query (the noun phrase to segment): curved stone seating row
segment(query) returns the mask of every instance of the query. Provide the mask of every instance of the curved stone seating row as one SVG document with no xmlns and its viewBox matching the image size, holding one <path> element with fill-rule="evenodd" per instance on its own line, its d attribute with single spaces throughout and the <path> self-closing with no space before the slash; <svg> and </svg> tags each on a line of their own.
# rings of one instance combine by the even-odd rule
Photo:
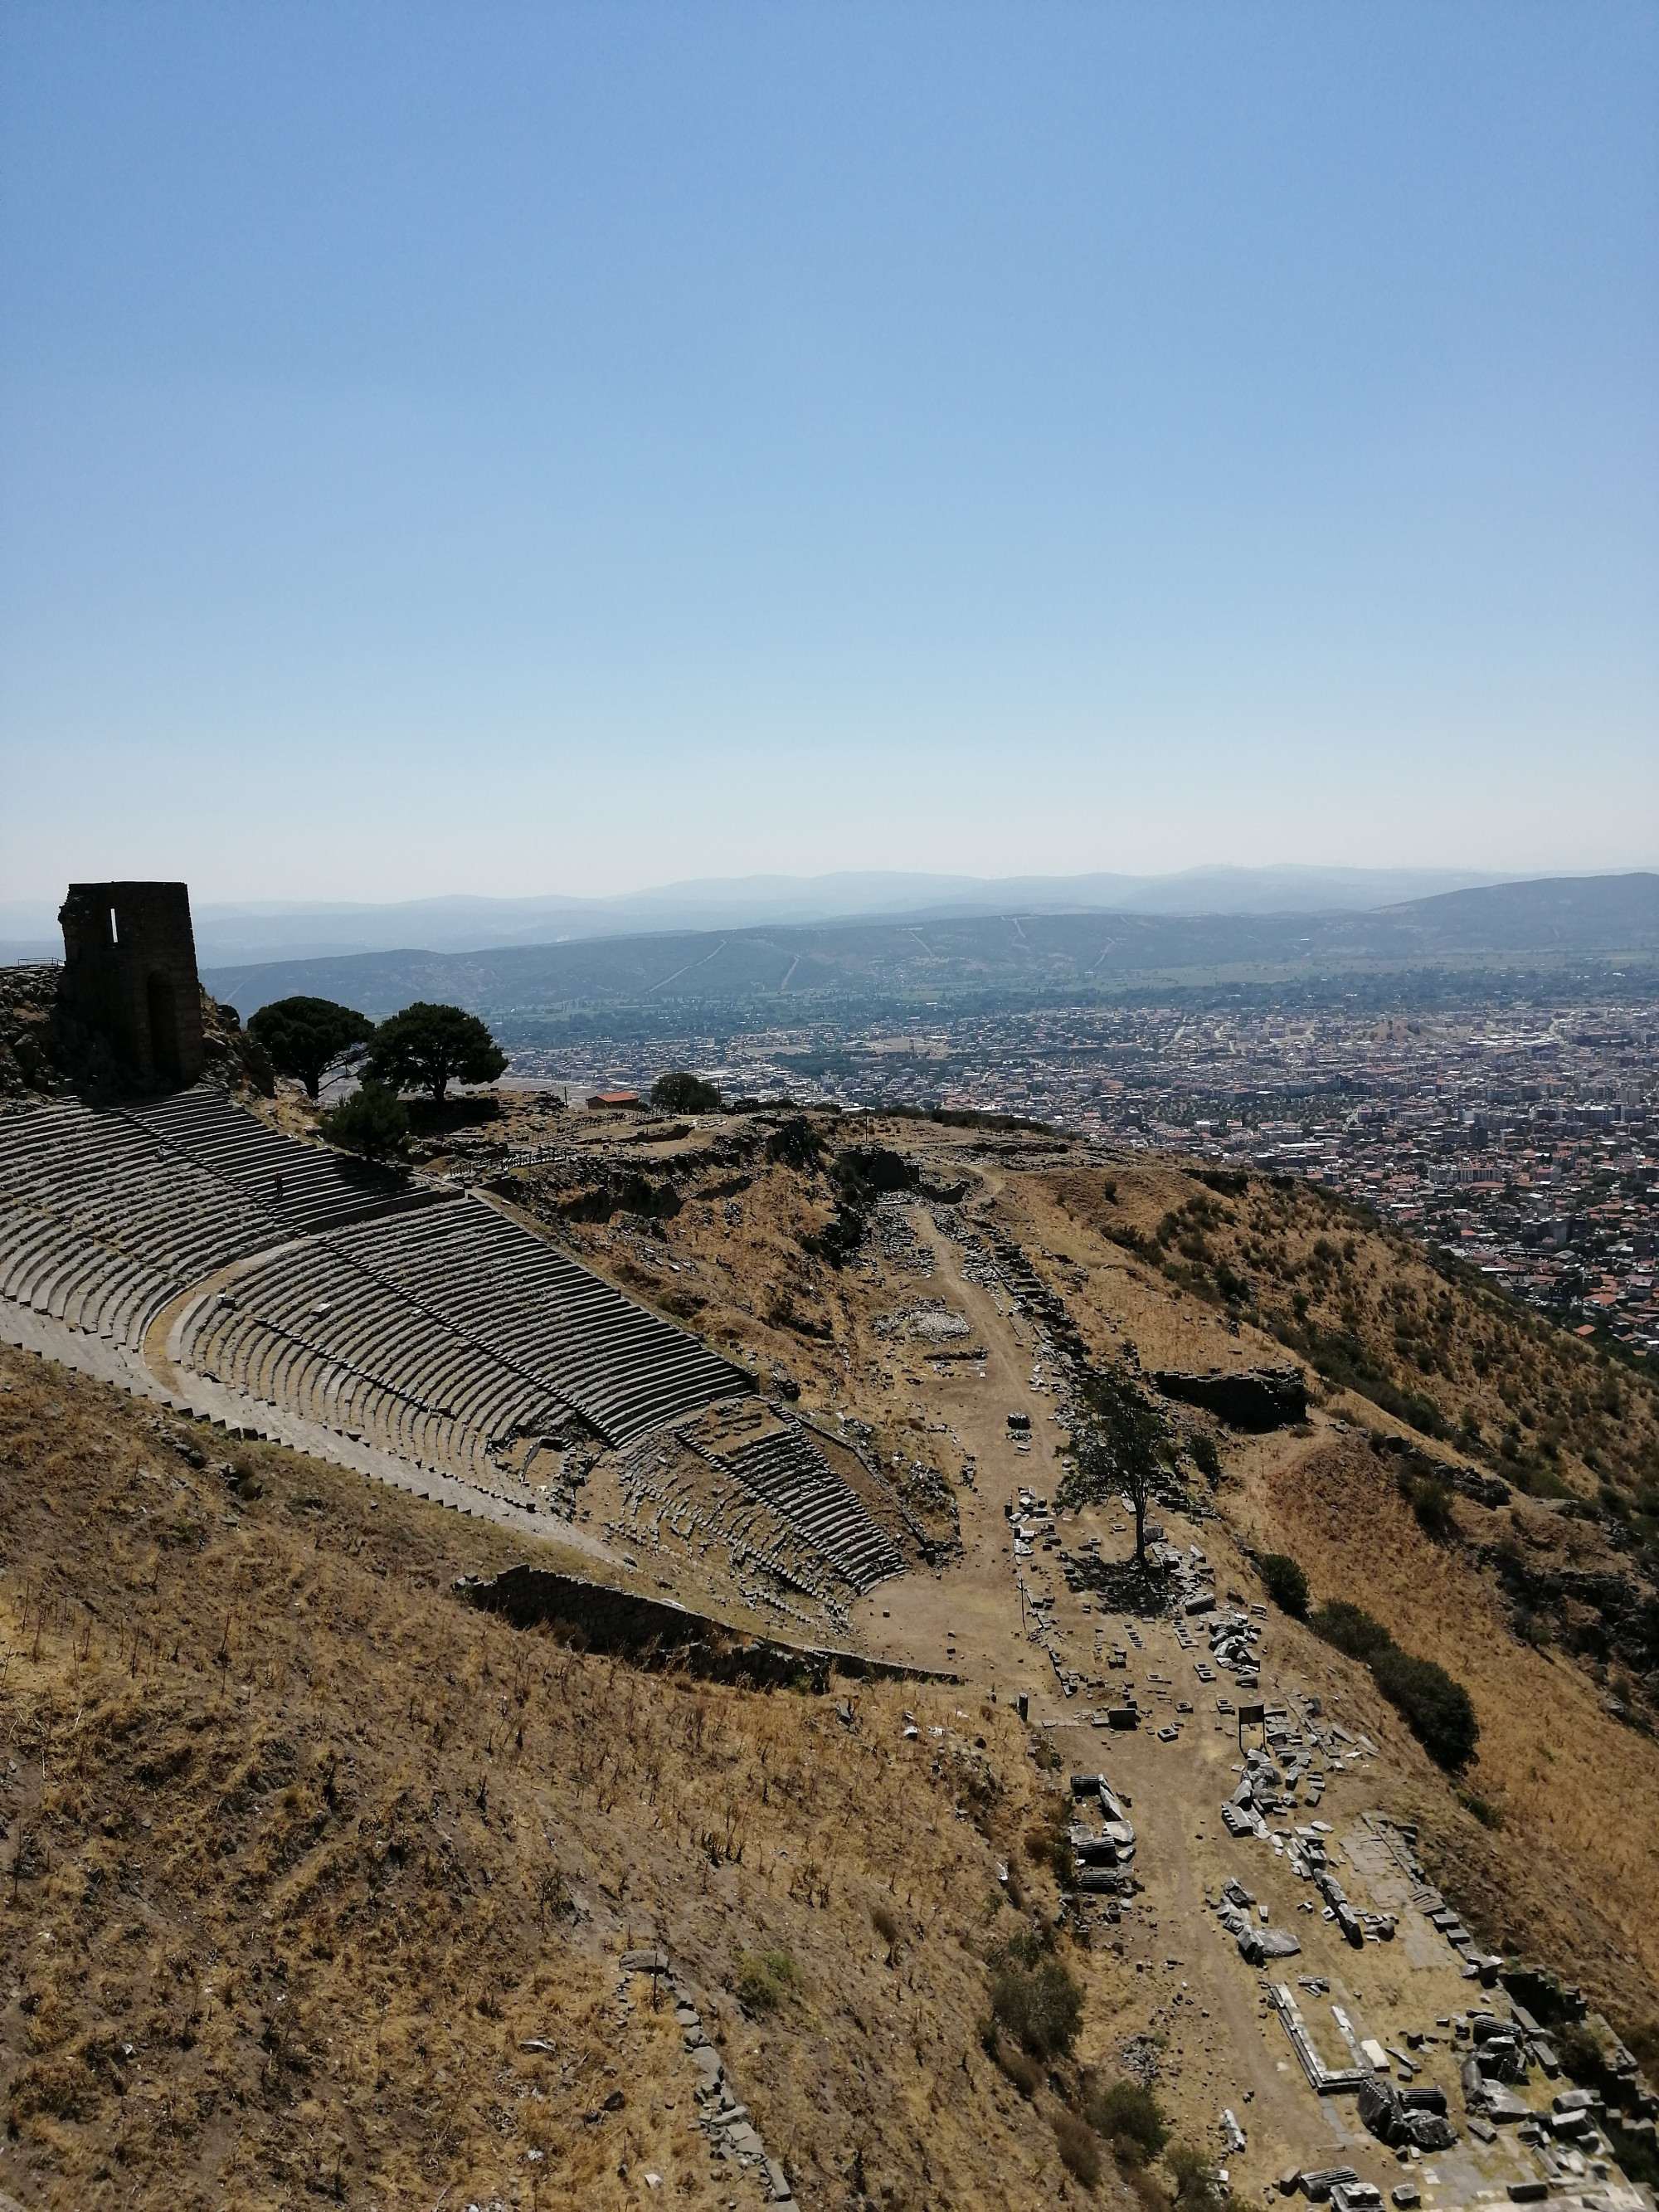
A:
<svg viewBox="0 0 1659 2212">
<path fill-rule="evenodd" d="M 134 1346 L 160 1307 L 221 1265 L 257 1249 L 279 1231 L 259 1207 L 204 1167 L 179 1155 L 120 1114 L 93 1111 L 74 1101 L 9 1113 L 0 1119 L 0 1294 L 87 1331 Z"/>
<path fill-rule="evenodd" d="M 628 1463 L 623 1475 L 623 1521 L 617 1533 L 626 1540 L 671 1546 L 676 1541 L 700 1557 L 714 1545 L 727 1552 L 739 1584 L 755 1581 L 750 1566 L 835 1607 L 846 1595 L 847 1578 L 803 1531 L 711 1454 L 654 1455 L 648 1445 Z M 752 1594 L 768 1607 L 807 1618 L 762 1582 Z"/>
<path fill-rule="evenodd" d="M 503 1471 L 491 1455 L 514 1437 L 556 1427 L 566 1409 L 544 1386 L 465 1337 L 327 1243 L 285 1246 L 240 1273 L 228 1292 L 204 1298 L 187 1317 L 179 1334 L 182 1363 L 229 1387 L 421 1463 L 450 1468 L 471 1480 L 501 1481 Z"/>
<path fill-rule="evenodd" d="M 134 1348 L 159 1310 L 235 1262 L 238 1271 L 225 1290 L 204 1293 L 184 1310 L 173 1346 L 180 1364 L 264 1402 L 486 1486 L 528 1487 L 506 1464 L 514 1440 L 562 1429 L 574 1408 L 606 1443 L 624 1448 L 711 1405 L 751 1391 L 748 1375 L 475 1196 L 409 1207 L 398 1186 L 332 1181 L 338 1163 L 271 1134 L 224 1099 L 194 1092 L 130 1111 L 95 1112 L 70 1101 L 0 1115 L 0 1296 Z M 902 1569 L 896 1549 L 804 1436 L 792 1428 L 715 1458 L 763 1512 L 728 1510 L 719 1538 L 812 1589 L 811 1552 L 859 1591 Z M 266 1203 L 260 1182 L 282 1172 L 284 1203 Z M 306 1224 L 336 1219 L 323 1235 Z"/>
<path fill-rule="evenodd" d="M 623 1446 L 655 1428 L 753 1388 L 745 1372 L 707 1350 L 697 1339 L 635 1303 L 477 1198 L 466 1199 L 353 1228 L 331 1238 L 332 1246 L 410 1297 L 466 1339 L 483 1346 L 576 1409 L 607 1442 Z"/>
<path fill-rule="evenodd" d="M 226 1291 L 194 1307 L 179 1334 L 180 1361 L 228 1386 L 425 1462 L 455 1467 L 476 1480 L 478 1468 L 513 1437 L 553 1428 L 573 1406 L 611 1443 L 623 1443 L 749 1385 L 747 1376 L 477 1200 L 465 1199 L 276 1249 L 242 1269 Z"/>
<path fill-rule="evenodd" d="M 860 1594 L 904 1570 L 901 1554 L 854 1492 L 836 1475 L 804 1433 L 791 1425 L 740 1446 L 720 1459 L 743 1483 L 804 1532 L 814 1546 Z"/>
<path fill-rule="evenodd" d="M 198 1088 L 123 1108 L 125 1116 L 222 1179 L 272 1214 L 292 1234 L 321 1231 L 380 1212 L 409 1191 L 406 1178 L 322 1147 L 283 1136 L 215 1090 Z"/>
</svg>

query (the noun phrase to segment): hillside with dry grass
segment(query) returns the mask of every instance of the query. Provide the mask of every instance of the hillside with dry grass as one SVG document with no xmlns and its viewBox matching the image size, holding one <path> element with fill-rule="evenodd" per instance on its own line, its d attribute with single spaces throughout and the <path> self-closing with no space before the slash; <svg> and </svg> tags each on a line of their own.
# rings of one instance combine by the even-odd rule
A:
<svg viewBox="0 0 1659 2212">
<path fill-rule="evenodd" d="M 0 1722 L 7 1731 L 2 2186 L 28 2205 L 501 2203 L 524 2205 L 762 2203 L 761 2173 L 717 2154 L 674 2010 L 623 1953 L 662 1947 L 802 2207 L 1035 2205 L 1084 2197 L 1205 2212 L 1221 2109 L 1255 2100 L 1235 2177 L 1251 2190 L 1311 2149 L 1277 2028 L 1205 1913 L 1240 1859 L 1213 1817 L 1234 1777 L 1231 1709 L 1206 1713 L 1174 1621 L 1142 1622 L 1141 1692 L 1171 1735 L 1097 1735 L 1108 1604 L 1075 1567 L 1132 1540 L 1115 1497 L 1060 1508 L 1088 1371 L 1138 1377 L 1164 1437 L 1161 1516 L 1239 1603 L 1265 1604 L 1264 1556 L 1292 1555 L 1312 1585 L 1312 1620 L 1271 1613 L 1271 1694 L 1322 1703 L 1367 1749 L 1331 1781 L 1341 1816 L 1414 1822 L 1427 1866 L 1486 1945 L 1554 1966 L 1644 2050 L 1659 2018 L 1659 1607 L 1654 1600 L 1659 1429 L 1651 1378 L 1589 1352 L 1470 1277 L 1310 1187 L 1095 1156 L 1042 1133 L 823 1115 L 564 1115 L 524 1098 L 461 1104 L 422 1139 L 422 1166 L 486 1180 L 497 1204 L 747 1365 L 770 1419 L 809 1418 L 828 1460 L 898 1544 L 910 1571 L 858 1599 L 763 1605 L 753 1528 L 726 1551 L 706 1455 L 696 1543 L 660 1505 L 674 1454 L 601 1455 L 571 1503 L 583 1551 L 554 1515 L 503 1529 L 282 1449 L 224 1439 L 40 1359 L 0 1352 Z M 954 1678 L 760 1692 L 631 1662 L 472 1609 L 455 1584 L 527 1559 L 667 1595 L 744 1632 L 790 1633 Z M 1315 1632 L 1337 1599 L 1465 1689 L 1480 1735 L 1467 1765 L 1438 1765 L 1366 1666 Z M 1066 1769 L 1104 1759 L 1134 1787 L 1143 1842 L 1122 1913 L 1087 1911 L 1065 1880 Z M 1255 1369 L 1293 1359 L 1310 1379 L 1307 1421 L 1249 1435 L 1156 1390 L 1160 1371 Z M 1022 1485 L 1054 1522 L 1041 1553 L 1018 1559 L 1008 1516 Z M 1396 1953 L 1376 1978 L 1374 2004 L 1412 2002 Z M 286 1088 L 261 1109 L 296 1130 L 310 1117 Z"/>
<path fill-rule="evenodd" d="M 1659 1395 L 1648 1374 L 1586 1347 L 1468 1270 L 1421 1248 L 1319 1188 L 1279 1177 L 1203 1176 L 1158 1159 L 1094 1165 L 1041 1136 L 997 1139 L 910 1120 L 866 1118 L 849 1130 L 822 1117 L 789 1158 L 768 1160 L 763 1137 L 737 1124 L 747 1170 L 733 1192 L 731 1159 L 687 1177 L 677 1211 L 648 1220 L 622 1208 L 598 1222 L 560 1221 L 589 1262 L 665 1307 L 695 1298 L 698 1324 L 821 1411 L 861 1417 L 884 1468 L 919 1456 L 945 1470 L 958 1433 L 942 1419 L 939 1370 L 885 1328 L 895 1307 L 935 1296 L 934 1253 L 869 1222 L 861 1245 L 839 1267 L 822 1257 L 823 1232 L 844 1201 L 835 1163 L 849 1145 L 892 1147 L 915 1163 L 917 1186 L 950 1193 L 952 1234 L 1012 1243 L 1074 1325 L 1088 1360 L 1156 1369 L 1240 1369 L 1292 1358 L 1304 1365 L 1319 1404 L 1311 1436 L 1243 1439 L 1200 1417 L 1185 1425 L 1213 1438 L 1224 1472 L 1210 1502 L 1245 1552 L 1297 1556 L 1321 1596 L 1363 1601 L 1408 1650 L 1441 1664 L 1474 1698 L 1481 1734 L 1476 1761 L 1460 1777 L 1438 1776 L 1376 1695 L 1363 1668 L 1328 1654 L 1415 1772 L 1413 1804 L 1430 1805 L 1449 1864 L 1469 1869 L 1468 1907 L 1496 1947 L 1562 1960 L 1636 2031 L 1659 2014 L 1659 1961 L 1650 1899 L 1659 1875 Z M 535 1174 L 514 1179 L 537 1204 Z"/>
<path fill-rule="evenodd" d="M 695 2124 L 694 2079 L 670 2011 L 652 2009 L 648 1980 L 618 2005 L 618 1957 L 629 1944 L 663 1942 L 702 1990 L 703 2014 L 758 2125 L 786 2150 L 803 2202 L 832 2202 L 1049 2203 L 1064 2179 L 1051 2125 L 984 2057 L 978 2038 L 996 1869 L 1040 1809 L 1042 1782 L 1006 1708 L 919 1686 L 854 1687 L 849 1700 L 742 1692 L 636 1670 L 462 1608 L 450 1583 L 517 1556 L 500 1534 L 278 1450 L 242 1448 L 228 1476 L 202 1457 L 198 1432 L 58 1369 L 0 1353 L 0 1454 L 7 1863 L 4 2185 L 27 2204 L 279 2204 L 308 2194 L 356 2203 L 430 2203 L 445 2190 L 521 2204 L 634 2204 L 655 2172 L 677 2203 L 725 2203 L 737 2185 Z"/>
</svg>

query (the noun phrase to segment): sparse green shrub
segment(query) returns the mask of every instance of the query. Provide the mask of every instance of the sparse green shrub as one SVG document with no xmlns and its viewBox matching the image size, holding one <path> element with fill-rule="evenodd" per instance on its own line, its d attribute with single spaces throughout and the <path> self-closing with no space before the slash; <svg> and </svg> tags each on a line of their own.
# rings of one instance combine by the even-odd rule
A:
<svg viewBox="0 0 1659 2212">
<path fill-rule="evenodd" d="M 1322 1638 L 1352 1658 L 1369 1662 L 1377 1651 L 1392 1647 L 1393 1639 L 1389 1632 L 1363 1608 L 1344 1599 L 1326 1600 L 1311 1615 L 1310 1625 Z"/>
<path fill-rule="evenodd" d="M 410 1133 L 407 1109 L 393 1091 L 371 1081 L 321 1117 L 321 1131 L 331 1144 L 374 1160 L 384 1159 L 403 1149 Z"/>
<path fill-rule="evenodd" d="M 1270 1598 L 1284 1612 L 1298 1620 L 1307 1618 L 1310 1596 L 1308 1579 L 1299 1563 L 1291 1554 L 1267 1553 L 1257 1560 L 1258 1571 Z"/>
<path fill-rule="evenodd" d="M 1581 2021 L 1565 2023 L 1555 2034 L 1556 2049 L 1563 2069 L 1571 2080 L 1583 2086 L 1592 2086 L 1600 2080 L 1602 2069 L 1602 2055 L 1596 2037 Z"/>
<path fill-rule="evenodd" d="M 1176 2145 L 1168 2154 L 1167 2163 L 1175 2182 L 1175 2205 L 1186 2208 L 1188 2212 L 1212 2212 L 1221 2202 L 1220 2187 L 1213 2163 L 1196 2147 L 1184 2143 Z"/>
<path fill-rule="evenodd" d="M 1126 2078 L 1091 2088 L 1084 2109 L 1092 2128 L 1110 2144 L 1120 2163 L 1133 2166 L 1145 2165 L 1160 2155 L 1169 2138 L 1169 2127 L 1152 2089 Z"/>
<path fill-rule="evenodd" d="M 1432 1541 L 1443 1541 L 1460 1534 L 1457 1520 L 1452 1508 L 1451 1493 L 1445 1484 L 1428 1476 L 1413 1482 L 1411 1497 L 1413 1514 L 1420 1529 Z"/>
<path fill-rule="evenodd" d="M 1457 1793 L 1459 1802 L 1482 1826 L 1495 1832 L 1502 1829 L 1504 1825 L 1503 1809 L 1472 1790 L 1460 1789 Z"/>
<path fill-rule="evenodd" d="M 1473 1755 L 1480 1729 L 1468 1691 L 1435 1662 L 1413 1656 L 1390 1644 L 1371 1654 L 1370 1663 L 1377 1685 L 1437 1764 L 1453 1772 L 1461 1770 Z"/>
<path fill-rule="evenodd" d="M 784 1120 L 768 1133 L 764 1146 L 764 1156 L 769 1164 L 781 1164 L 800 1172 L 811 1172 L 820 1164 L 823 1142 L 810 1121 L 798 1114 Z"/>
<path fill-rule="evenodd" d="M 739 1953 L 735 1991 L 740 2002 L 751 2011 L 771 2012 L 799 1985 L 799 1970 L 790 1953 L 783 1949 L 770 1949 L 760 1954 Z"/>
<path fill-rule="evenodd" d="M 1074 2113 L 1062 2106 L 1053 2113 L 1051 2123 L 1061 2162 L 1074 2179 L 1085 2189 L 1093 2190 L 1100 2180 L 1102 2167 L 1098 2142 L 1091 2129 Z"/>
<path fill-rule="evenodd" d="M 1199 1431 L 1190 1438 L 1188 1449 L 1194 1465 L 1212 1487 L 1218 1486 L 1222 1478 L 1223 1464 L 1216 1442 L 1206 1433 Z"/>
<path fill-rule="evenodd" d="M 993 2019 L 1000 2028 L 1032 2058 L 1044 2062 L 1069 2054 L 1081 2021 L 1082 1990 L 1073 1976 L 1052 1954 L 1042 1954 L 1029 1963 L 1030 1944 L 1015 1942 L 1004 1948 L 994 1961 L 990 1989 Z"/>
</svg>

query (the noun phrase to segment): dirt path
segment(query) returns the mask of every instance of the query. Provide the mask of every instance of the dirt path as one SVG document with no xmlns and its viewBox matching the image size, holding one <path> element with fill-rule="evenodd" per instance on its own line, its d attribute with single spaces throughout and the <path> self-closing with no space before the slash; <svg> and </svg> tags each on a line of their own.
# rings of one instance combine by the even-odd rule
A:
<svg viewBox="0 0 1659 2212">
<path fill-rule="evenodd" d="M 947 1472 L 955 1479 L 967 1460 L 974 1462 L 974 1480 L 956 1487 L 963 1556 L 940 1576 L 915 1572 L 882 1587 L 854 1610 L 853 1622 L 866 1648 L 907 1664 L 956 1668 L 976 1692 L 1009 1698 L 1018 1689 L 1036 1690 L 1048 1669 L 1047 1659 L 1026 1646 L 1012 1570 L 1012 1541 L 1005 1508 L 1022 1482 L 1046 1491 L 1056 1469 L 1052 1433 L 1044 1430 L 1054 1401 L 1030 1386 L 1033 1340 L 1029 1327 L 1002 1311 L 987 1287 L 963 1279 L 961 1250 L 939 1232 L 923 1208 L 911 1214 L 911 1227 L 933 1255 L 935 1295 L 965 1314 L 984 1360 L 940 1362 L 912 1379 L 933 1423 L 944 1422 L 952 1455 Z M 1030 1414 L 1033 1440 L 1029 1455 L 1020 1454 L 1006 1423 L 1011 1410 Z M 926 1348 L 913 1346 L 901 1357 L 917 1371 L 926 1367 Z"/>
</svg>

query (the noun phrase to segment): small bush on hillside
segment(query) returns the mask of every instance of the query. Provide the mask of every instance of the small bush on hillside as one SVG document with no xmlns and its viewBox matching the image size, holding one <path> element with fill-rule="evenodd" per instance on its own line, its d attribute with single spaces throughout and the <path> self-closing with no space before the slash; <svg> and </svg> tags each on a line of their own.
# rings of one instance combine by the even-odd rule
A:
<svg viewBox="0 0 1659 2212">
<path fill-rule="evenodd" d="M 774 1948 L 760 1954 L 739 1953 L 735 1991 L 740 2002 L 751 2011 L 771 2011 L 799 1984 L 799 1971 L 790 1952 Z"/>
<path fill-rule="evenodd" d="M 1504 1825 L 1504 1817 L 1501 1808 L 1474 1791 L 1460 1789 L 1457 1793 L 1459 1802 L 1481 1825 L 1494 1832 L 1502 1829 Z"/>
<path fill-rule="evenodd" d="M 823 1151 L 823 1140 L 812 1124 L 803 1115 L 793 1115 L 783 1121 L 767 1133 L 763 1154 L 769 1164 L 781 1164 L 801 1172 L 810 1172 L 818 1166 Z"/>
<path fill-rule="evenodd" d="M 1169 2129 L 1152 2090 L 1128 2079 L 1121 2079 L 1108 2086 L 1095 2086 L 1086 2098 L 1085 2110 L 1091 2127 L 1111 2144 L 1119 2162 L 1134 2166 L 1146 2163 L 1160 2155 L 1168 2140 Z"/>
<path fill-rule="evenodd" d="M 1436 1762 L 1453 1773 L 1462 1769 L 1473 1755 L 1480 1730 L 1468 1690 L 1434 1662 L 1417 1658 L 1389 1644 L 1371 1655 L 1370 1668 L 1380 1689 L 1401 1714 Z"/>
<path fill-rule="evenodd" d="M 1061 2106 L 1052 2116 L 1052 2125 L 1060 2160 L 1073 2176 L 1085 2189 L 1094 2190 L 1101 2177 L 1102 2167 L 1098 2142 L 1091 2129 L 1073 2112 Z"/>
<path fill-rule="evenodd" d="M 1450 1492 L 1444 1484 L 1432 1478 L 1424 1478 L 1413 1483 L 1411 1498 L 1412 1510 L 1419 1528 L 1431 1540 L 1438 1542 L 1455 1537 L 1461 1532 L 1452 1506 Z"/>
<path fill-rule="evenodd" d="M 1310 1593 L 1307 1576 L 1298 1562 L 1289 1554 L 1267 1553 L 1257 1560 L 1258 1571 L 1271 1599 L 1280 1609 L 1296 1619 L 1305 1619 L 1308 1613 Z"/>
<path fill-rule="evenodd" d="M 1027 2100 L 1033 2099 L 1042 2084 L 1042 2072 L 1040 2067 L 1016 2045 L 1011 2043 L 1000 2033 L 995 2018 L 988 2016 L 980 2026 L 980 2039 L 986 2054 Z"/>
<path fill-rule="evenodd" d="M 394 1091 L 372 1081 L 321 1116 L 321 1131 L 331 1144 L 374 1160 L 384 1159 L 403 1149 L 410 1132 L 407 1109 Z"/>
<path fill-rule="evenodd" d="M 1219 1452 L 1214 1440 L 1201 1431 L 1193 1436 L 1188 1447 L 1192 1459 L 1200 1473 L 1212 1486 L 1218 1486 L 1221 1480 L 1223 1468 Z"/>
<path fill-rule="evenodd" d="M 993 2021 L 1031 2057 L 1044 2062 L 1069 2054 L 1081 2022 L 1082 1990 L 1067 1969 L 1050 1954 L 1041 1955 L 1033 1965 L 1025 1963 L 1029 1946 L 1012 1943 L 1004 1949 L 992 1974 L 990 1989 Z"/>
<path fill-rule="evenodd" d="M 1361 1607 L 1346 1600 L 1334 1599 L 1327 1601 L 1312 1613 L 1310 1623 L 1317 1635 L 1349 1656 L 1369 1663 L 1376 1652 L 1392 1647 L 1393 1640 L 1388 1630 Z"/>
<path fill-rule="evenodd" d="M 1589 2087 L 1599 2081 L 1602 2069 L 1602 2053 L 1595 2035 L 1580 2021 L 1565 2024 L 1555 2034 L 1554 2040 L 1562 2067 L 1570 2078 L 1578 2084 Z"/>
<path fill-rule="evenodd" d="M 1170 2152 L 1167 2162 L 1175 2181 L 1175 2204 L 1188 2212 L 1211 2212 L 1222 2203 L 1220 2188 L 1213 2163 L 1199 2149 L 1189 2144 L 1178 2144 Z"/>
</svg>

